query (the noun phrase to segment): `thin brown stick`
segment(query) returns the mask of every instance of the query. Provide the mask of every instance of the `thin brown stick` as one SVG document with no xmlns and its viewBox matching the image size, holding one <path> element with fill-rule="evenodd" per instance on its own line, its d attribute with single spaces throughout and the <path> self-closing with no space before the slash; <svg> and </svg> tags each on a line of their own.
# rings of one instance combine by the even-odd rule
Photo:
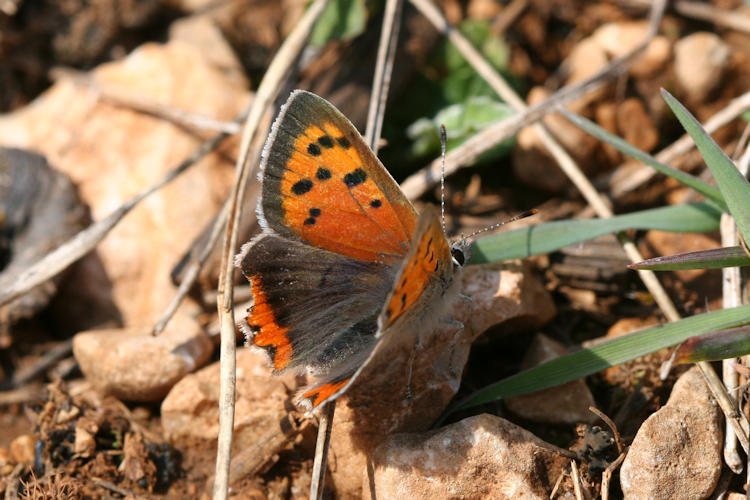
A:
<svg viewBox="0 0 750 500">
<path fill-rule="evenodd" d="M 602 500 L 608 500 L 609 496 L 609 488 L 611 477 L 614 472 L 622 463 L 627 455 L 627 452 L 621 452 L 615 461 L 610 464 L 605 470 L 602 475 L 602 480 L 601 487 L 600 491 Z"/>
<path fill-rule="evenodd" d="M 377 153 L 391 80 L 394 59 L 398 40 L 403 0 L 387 0 L 385 5 L 384 16 L 377 56 L 375 72 L 369 105 L 365 136 L 365 140 L 375 154 Z"/>
<path fill-rule="evenodd" d="M 740 268 L 736 267 L 722 268 L 722 276 L 723 308 L 733 308 L 742 304 L 742 278 Z M 728 467 L 736 474 L 740 474 L 744 466 L 744 462 L 737 448 L 737 436 L 728 420 L 725 425 L 724 459 Z M 723 247 L 735 246 L 740 244 L 737 225 L 731 214 L 723 213 L 720 226 L 721 242 Z M 723 360 L 722 364 L 723 372 L 723 382 L 727 388 L 736 388 L 739 384 L 739 374 L 735 368 L 738 363 L 737 358 Z M 750 148 L 747 148 L 737 162 L 738 169 L 743 176 L 747 176 L 750 159 Z M 734 405 L 740 413 L 739 398 L 734 397 Z"/>
<path fill-rule="evenodd" d="M 564 478 L 565 478 L 567 474 L 565 469 L 561 469 L 561 470 L 555 483 L 551 492 L 550 493 L 549 498 L 552 499 L 556 496 L 557 492 L 557 491 L 560 487 Z"/>
<path fill-rule="evenodd" d="M 251 477 L 269 467 L 269 464 L 275 463 L 275 457 L 295 439 L 305 427 L 311 425 L 309 420 L 301 421 L 299 414 L 291 412 L 282 418 L 277 428 L 272 428 L 234 456 L 231 462 L 229 485 L 235 484 L 244 478 Z"/>
<path fill-rule="evenodd" d="M 218 241 L 225 227 L 229 211 L 229 207 L 228 202 L 225 202 L 219 212 L 212 225 L 210 234 L 196 258 L 192 259 L 186 269 L 182 280 L 175 294 L 154 326 L 153 333 L 155 335 L 163 331 L 166 326 L 175 313 L 182 301 L 187 295 L 198 276 L 203 265 Z"/>
<path fill-rule="evenodd" d="M 25 404 L 40 400 L 43 389 L 42 383 L 35 383 L 33 384 L 29 384 L 14 390 L 4 391 L 0 391 L 0 408 L 10 405 L 17 404 Z"/>
<path fill-rule="evenodd" d="M 516 133 L 522 128 L 537 121 L 557 107 L 574 100 L 616 78 L 624 72 L 627 68 L 643 51 L 656 33 L 663 14 L 665 0 L 660 0 L 653 3 L 649 18 L 649 29 L 643 41 L 631 52 L 613 60 L 598 72 L 589 78 L 576 84 L 561 89 L 547 99 L 523 111 L 487 127 L 447 154 L 445 161 L 445 175 L 450 175 L 460 168 L 475 162 L 480 155 Z M 406 179 L 401 186 L 403 191 L 412 199 L 420 196 L 439 181 L 442 162 L 438 158 L 429 165 Z M 442 32 L 447 35 L 450 31 L 454 30 L 440 14 L 438 9 L 428 0 L 410 0 L 412 4 Z"/>
<path fill-rule="evenodd" d="M 125 202 L 102 220 L 93 223 L 62 245 L 50 252 L 24 272 L 17 276 L 15 280 L 0 291 L 0 305 L 5 304 L 24 294 L 35 287 L 60 273 L 73 263 L 95 248 L 124 217 L 143 200 L 172 181 L 202 158 L 217 148 L 229 134 L 220 133 L 200 145 L 193 153 L 154 184 Z"/>
<path fill-rule="evenodd" d="M 64 79 L 69 80 L 76 84 L 90 89 L 94 92 L 103 100 L 112 104 L 156 117 L 176 124 L 183 127 L 189 127 L 194 129 L 226 133 L 231 135 L 237 133 L 242 129 L 239 121 L 224 121 L 170 106 L 144 96 L 124 90 L 101 84 L 89 73 L 80 72 L 66 68 L 54 68 L 50 73 L 53 81 Z"/>
<path fill-rule="evenodd" d="M 49 350 L 31 366 L 21 371 L 14 375 L 9 385 L 10 390 L 24 385 L 42 374 L 61 359 L 69 356 L 72 352 L 72 340 L 68 339 L 58 344 Z"/>
<path fill-rule="evenodd" d="M 738 267 L 722 268 L 723 309 L 732 308 L 741 305 L 741 286 L 740 271 Z M 737 448 L 737 437 L 730 423 L 726 420 L 725 424 L 724 449 L 724 460 L 728 467 L 736 474 L 740 474 L 745 464 Z M 721 218 L 720 229 L 722 247 L 735 246 L 739 243 L 737 236 L 737 228 L 733 218 L 730 214 L 724 213 Z M 725 386 L 733 389 L 739 385 L 739 375 L 734 367 L 737 363 L 736 358 L 722 360 L 722 379 Z M 732 398 L 737 406 L 737 398 Z"/>
<path fill-rule="evenodd" d="M 743 14 L 740 9 L 731 10 L 721 9 L 708 3 L 701 2 L 694 0 L 677 0 L 672 3 L 672 8 L 678 13 L 689 18 L 710 22 L 718 26 L 727 28 L 746 33 L 750 33 L 750 16 Z M 650 0 L 627 0 L 626 4 L 631 7 L 635 4 L 645 7 L 650 5 Z"/>
<path fill-rule="evenodd" d="M 135 498 L 132 491 L 122 488 L 109 481 L 96 477 L 91 477 L 92 481 L 96 484 L 102 488 L 118 494 L 124 497 Z"/>
<path fill-rule="evenodd" d="M 233 307 L 233 258 L 237 245 L 239 220 L 248 178 L 254 169 L 249 167 L 250 146 L 258 130 L 263 116 L 275 98 L 281 83 L 305 46 L 315 23 L 327 4 L 327 0 L 315 0 L 283 43 L 262 79 L 252 103 L 243 131 L 240 153 L 236 165 L 235 181 L 229 203 L 229 213 L 221 260 L 222 266 L 219 277 L 217 305 L 221 335 L 220 358 L 220 401 L 216 469 L 213 492 L 213 500 L 225 500 L 227 496 L 234 415 L 234 405 L 236 374 L 235 344 L 236 340 Z"/>
<path fill-rule="evenodd" d="M 324 491 L 328 452 L 330 443 L 331 432 L 335 413 L 335 400 L 325 405 L 321 412 L 319 424 L 319 431 L 317 435 L 316 448 L 316 455 L 313 466 L 310 496 L 310 500 L 321 500 Z"/>
<path fill-rule="evenodd" d="M 571 477 L 573 484 L 576 500 L 590 500 L 590 496 L 583 486 L 582 484 L 582 480 L 577 464 L 575 460 L 571 460 Z"/>
<path fill-rule="evenodd" d="M 26 465 L 20 463 L 15 466 L 7 480 L 5 482 L 5 494 L 4 496 L 5 500 L 18 500 L 18 487 L 21 482 L 20 477 Z"/>
<path fill-rule="evenodd" d="M 622 453 L 624 448 L 619 431 L 616 425 L 612 419 L 607 415 L 595 407 L 589 405 L 588 409 L 606 423 L 612 432 L 618 449 L 618 453 Z"/>
</svg>

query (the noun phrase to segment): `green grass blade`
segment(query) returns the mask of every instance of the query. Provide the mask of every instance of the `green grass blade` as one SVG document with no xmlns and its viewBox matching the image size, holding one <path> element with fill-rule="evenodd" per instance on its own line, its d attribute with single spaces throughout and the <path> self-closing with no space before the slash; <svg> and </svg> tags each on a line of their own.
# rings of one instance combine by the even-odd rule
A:
<svg viewBox="0 0 750 500">
<path fill-rule="evenodd" d="M 678 270 L 713 269 L 731 267 L 750 266 L 750 256 L 747 255 L 742 247 L 736 246 L 689 252 L 654 258 L 631 264 L 628 267 L 635 270 L 653 270 L 657 271 Z"/>
<path fill-rule="evenodd" d="M 460 408 L 465 408 L 513 396 L 534 392 L 568 382 L 682 342 L 690 337 L 719 330 L 750 324 L 750 304 L 740 307 L 709 312 L 643 330 L 621 337 L 566 355 L 502 380 L 479 391 L 461 403 Z"/>
<path fill-rule="evenodd" d="M 629 229 L 656 230 L 675 232 L 707 232 L 717 230 L 721 213 L 714 205 L 708 202 L 656 208 L 613 217 L 609 219 L 595 219 L 556 221 L 501 233 L 478 239 L 471 246 L 469 265 L 526 257 L 550 252 L 577 243 L 604 235 Z"/>
<path fill-rule="evenodd" d="M 750 184 L 747 180 L 738 170 L 732 161 L 711 138 L 689 111 L 670 94 L 662 88 L 662 95 L 684 128 L 694 141 L 704 160 L 711 171 L 723 196 L 728 209 L 733 216 L 745 242 L 750 242 Z"/>
<path fill-rule="evenodd" d="M 713 332 L 689 338 L 680 345 L 675 352 L 674 363 L 692 363 L 700 361 L 715 361 L 743 356 L 750 353 L 750 327 L 745 326 L 737 328 Z"/>
<path fill-rule="evenodd" d="M 621 138 L 609 132 L 587 119 L 573 113 L 565 109 L 559 110 L 566 118 L 591 135 L 604 142 L 609 144 L 622 153 L 650 166 L 661 173 L 672 178 L 702 194 L 707 198 L 715 202 L 722 208 L 726 209 L 725 202 L 719 189 L 687 173 L 660 162 L 647 153 L 633 146 Z"/>
</svg>

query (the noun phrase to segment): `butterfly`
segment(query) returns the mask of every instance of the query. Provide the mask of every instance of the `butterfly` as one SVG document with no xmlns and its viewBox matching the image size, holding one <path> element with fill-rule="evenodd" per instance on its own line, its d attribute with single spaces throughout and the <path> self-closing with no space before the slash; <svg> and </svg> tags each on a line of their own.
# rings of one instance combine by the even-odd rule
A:
<svg viewBox="0 0 750 500">
<path fill-rule="evenodd" d="M 262 232 L 243 246 L 235 262 L 251 285 L 252 303 L 243 329 L 249 343 L 266 350 L 276 373 L 293 368 L 304 369 L 317 380 L 298 394 L 297 404 L 312 412 L 344 393 L 365 368 L 387 346 L 410 336 L 430 318 L 436 317 L 456 287 L 467 254 L 464 242 L 451 244 L 445 235 L 439 209 L 429 206 L 419 214 L 349 120 L 325 99 L 306 91 L 295 90 L 281 108 L 268 137 L 261 156 L 259 179 L 262 185 L 256 213 Z"/>
</svg>

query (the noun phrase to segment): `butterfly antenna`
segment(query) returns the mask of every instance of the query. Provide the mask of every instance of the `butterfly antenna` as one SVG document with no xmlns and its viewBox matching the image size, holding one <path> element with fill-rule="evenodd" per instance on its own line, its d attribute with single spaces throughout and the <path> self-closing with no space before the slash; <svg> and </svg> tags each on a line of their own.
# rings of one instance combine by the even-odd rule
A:
<svg viewBox="0 0 750 500">
<path fill-rule="evenodd" d="M 441 154 L 441 173 L 440 177 L 441 197 L 441 221 L 443 233 L 446 234 L 445 205 L 445 173 L 446 153 L 447 135 L 445 127 L 442 123 L 440 126 Z"/>
<path fill-rule="evenodd" d="M 460 237 L 462 241 L 466 241 L 473 237 L 477 235 L 497 228 L 509 223 L 528 217 L 537 213 L 539 211 L 536 209 L 532 209 L 521 213 L 509 219 L 478 230 L 473 232 L 468 235 Z"/>
</svg>

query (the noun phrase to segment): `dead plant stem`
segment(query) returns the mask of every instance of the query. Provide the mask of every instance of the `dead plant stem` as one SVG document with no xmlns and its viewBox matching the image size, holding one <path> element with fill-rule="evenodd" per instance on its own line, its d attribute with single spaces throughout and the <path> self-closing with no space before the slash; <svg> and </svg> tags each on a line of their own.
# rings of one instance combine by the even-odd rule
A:
<svg viewBox="0 0 750 500">
<path fill-rule="evenodd" d="M 237 248 L 238 230 L 245 189 L 252 170 L 248 161 L 252 141 L 258 130 L 263 116 L 274 100 L 281 83 L 297 60 L 306 44 L 315 23 L 327 4 L 327 0 L 315 0 L 283 43 L 266 72 L 253 99 L 244 128 L 236 168 L 235 180 L 229 202 L 229 212 L 223 247 L 219 280 L 217 304 L 221 336 L 220 347 L 220 376 L 219 427 L 216 468 L 213 490 L 213 500 L 223 500 L 227 499 L 234 412 L 236 366 L 235 349 L 236 338 L 233 309 L 233 295 L 232 291 L 234 264 L 234 254 Z"/>
</svg>

